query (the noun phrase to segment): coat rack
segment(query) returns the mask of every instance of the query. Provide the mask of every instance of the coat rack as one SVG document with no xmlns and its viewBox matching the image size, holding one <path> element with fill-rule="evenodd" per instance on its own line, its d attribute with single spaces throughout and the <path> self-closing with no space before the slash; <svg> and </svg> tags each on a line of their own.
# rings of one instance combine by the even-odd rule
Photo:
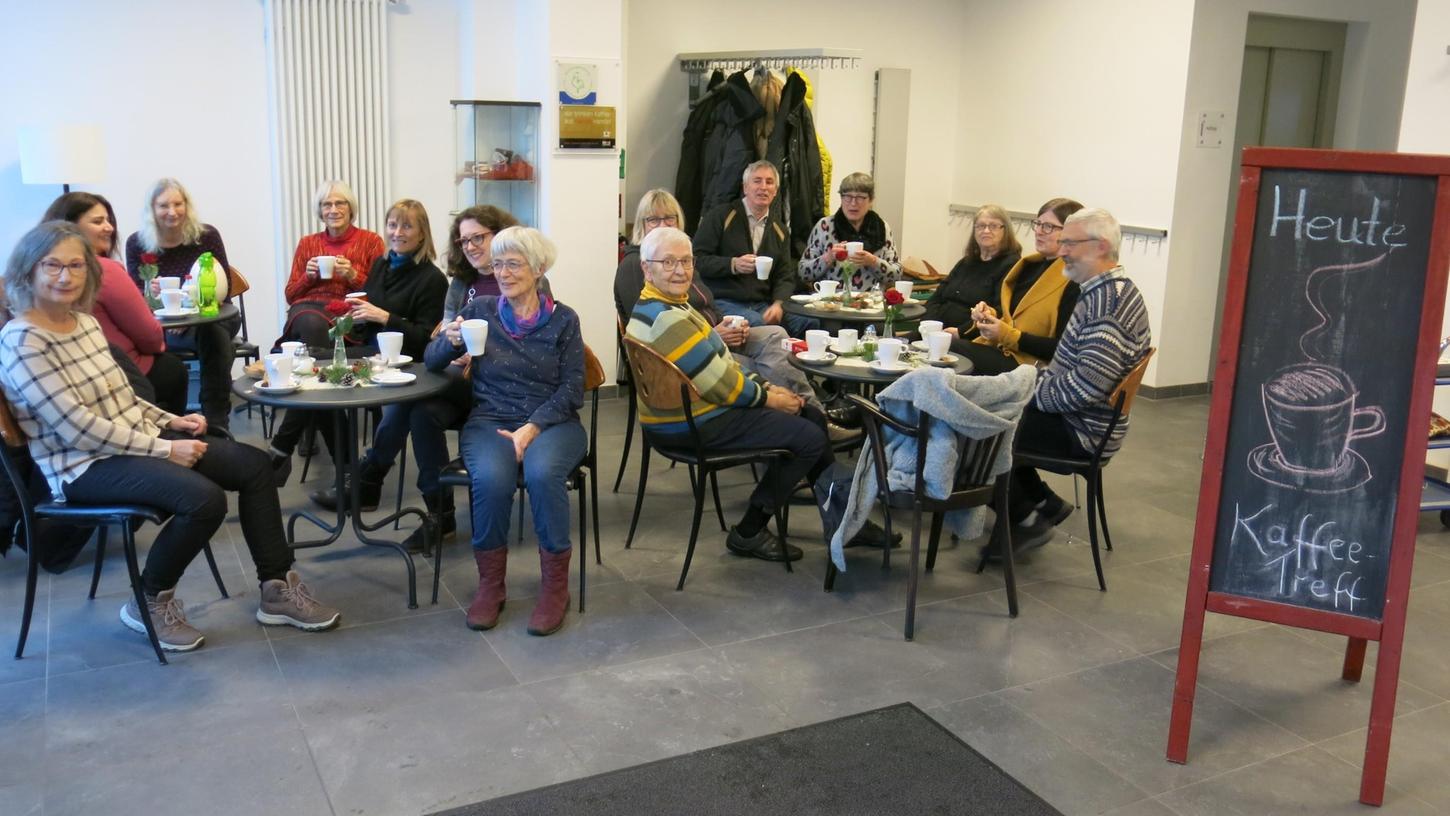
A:
<svg viewBox="0 0 1450 816">
<path fill-rule="evenodd" d="M 717 69 L 727 73 L 761 67 L 783 72 L 790 67 L 818 70 L 852 70 L 860 68 L 863 52 L 858 49 L 834 48 L 804 48 L 798 49 L 753 50 L 681 53 L 677 55 L 681 70 L 689 75 L 689 102 L 692 107 L 705 92 L 705 78 L 708 73 Z"/>
</svg>

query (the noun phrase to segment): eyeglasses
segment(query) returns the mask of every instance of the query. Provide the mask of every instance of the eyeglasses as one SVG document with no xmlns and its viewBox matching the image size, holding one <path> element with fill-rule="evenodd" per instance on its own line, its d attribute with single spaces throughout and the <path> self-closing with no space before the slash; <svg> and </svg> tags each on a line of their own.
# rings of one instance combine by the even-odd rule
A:
<svg viewBox="0 0 1450 816">
<path fill-rule="evenodd" d="M 848 201 L 854 203 L 864 203 L 870 201 L 871 197 L 869 195 L 860 193 L 844 193 L 840 195 L 843 203 Z"/>
<path fill-rule="evenodd" d="M 1037 232 L 1042 233 L 1053 233 L 1063 230 L 1063 225 L 1055 224 L 1038 219 L 1034 219 L 1031 223 L 1032 228 Z"/>
<path fill-rule="evenodd" d="M 986 232 L 990 233 L 1004 231 L 1004 225 L 995 223 L 989 223 L 983 222 L 974 225 L 974 229 L 979 232 Z"/>
<path fill-rule="evenodd" d="M 461 237 L 454 242 L 457 246 L 465 248 L 482 248 L 493 233 L 486 231 L 481 233 Z"/>
<path fill-rule="evenodd" d="M 511 274 L 517 274 L 528 266 L 525 262 L 515 259 L 501 260 L 503 259 L 496 259 L 491 262 L 491 268 L 496 273 L 506 270 Z"/>
<path fill-rule="evenodd" d="M 1096 242 L 1101 239 L 1095 238 L 1071 239 L 1059 238 L 1057 242 L 1060 250 L 1070 250 L 1081 244 Z"/>
<path fill-rule="evenodd" d="M 651 228 L 662 226 L 676 226 L 678 222 L 677 216 L 672 215 L 667 215 L 663 216 L 649 216 L 644 219 L 646 225 Z"/>
<path fill-rule="evenodd" d="M 337 209 L 346 209 L 351 205 L 345 200 L 327 200 L 322 202 L 320 206 L 322 210 Z"/>
<path fill-rule="evenodd" d="M 692 271 L 696 263 L 692 257 L 681 258 L 645 259 L 651 263 L 659 263 L 666 272 L 673 272 L 679 269 L 686 271 Z"/>
<path fill-rule="evenodd" d="M 76 261 L 69 264 L 63 264 L 55 260 L 45 259 L 38 263 L 39 269 L 52 279 L 57 279 L 61 276 L 62 272 L 69 271 L 72 277 L 80 277 L 86 273 L 88 266 L 84 260 Z"/>
</svg>

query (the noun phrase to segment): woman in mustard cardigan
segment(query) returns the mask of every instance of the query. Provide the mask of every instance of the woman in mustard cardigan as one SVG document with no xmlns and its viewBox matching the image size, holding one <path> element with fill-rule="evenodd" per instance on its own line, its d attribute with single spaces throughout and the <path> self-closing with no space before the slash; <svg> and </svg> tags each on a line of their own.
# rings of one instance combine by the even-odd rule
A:
<svg viewBox="0 0 1450 816">
<path fill-rule="evenodd" d="M 1081 203 L 1065 198 L 1055 198 L 1042 205 L 1033 224 L 1036 252 L 1025 256 L 1008 272 L 1001 285 L 1001 315 L 987 303 L 979 303 L 972 313 L 976 337 L 969 342 L 961 336 L 961 330 L 948 328 L 957 338 L 952 344 L 954 350 L 965 355 L 974 363 L 974 374 L 993 375 L 1009 371 L 1022 364 L 1043 365 L 1053 356 L 1058 340 L 1077 301 L 1079 288 L 1062 275 L 1063 263 L 1058 257 L 1058 237 L 1065 219 L 1082 208 Z"/>
</svg>

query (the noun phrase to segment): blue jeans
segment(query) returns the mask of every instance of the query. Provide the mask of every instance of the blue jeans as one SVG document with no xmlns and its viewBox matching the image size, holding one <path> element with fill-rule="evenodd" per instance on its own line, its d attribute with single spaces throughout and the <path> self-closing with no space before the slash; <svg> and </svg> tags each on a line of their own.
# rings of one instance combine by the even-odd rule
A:
<svg viewBox="0 0 1450 816">
<path fill-rule="evenodd" d="M 498 433 L 500 429 L 514 431 L 524 422 L 505 423 L 474 416 L 468 419 L 460 433 L 460 446 L 463 460 L 471 480 L 472 502 L 472 546 L 476 551 L 506 546 L 513 500 L 520 468 L 510 439 Z M 554 554 L 570 550 L 570 513 L 567 491 L 567 477 L 583 458 L 587 449 L 587 434 L 578 420 L 550 427 L 541 432 L 526 449 L 522 469 L 535 529 L 541 549 Z"/>
<path fill-rule="evenodd" d="M 763 314 L 772 304 L 768 302 L 763 302 L 748 304 L 722 298 L 715 300 L 716 308 L 724 315 L 738 315 L 746 318 L 751 326 L 764 326 L 771 325 L 764 320 Z M 806 316 L 784 313 L 781 324 L 790 336 L 796 338 L 804 338 L 805 331 L 820 328 L 821 324 L 820 320 Z"/>
<path fill-rule="evenodd" d="M 394 404 L 385 407 L 372 446 L 363 463 L 381 467 L 392 467 L 410 433 L 413 441 L 415 461 L 418 469 L 416 485 L 424 495 L 438 493 L 438 478 L 449 457 L 446 431 L 461 427 L 472 405 L 471 381 L 460 377 L 453 380 L 447 389 L 439 395 L 425 400 Z"/>
</svg>

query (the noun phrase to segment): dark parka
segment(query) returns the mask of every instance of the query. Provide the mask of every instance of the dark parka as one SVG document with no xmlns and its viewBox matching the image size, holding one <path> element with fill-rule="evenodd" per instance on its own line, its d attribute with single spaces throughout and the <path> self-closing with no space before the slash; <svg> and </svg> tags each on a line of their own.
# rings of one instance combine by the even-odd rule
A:
<svg viewBox="0 0 1450 816">
<path fill-rule="evenodd" d="M 792 72 L 783 86 L 775 123 L 768 145 L 766 158 L 776 166 L 780 174 L 779 195 L 773 207 L 781 221 L 787 224 L 791 237 L 792 257 L 803 257 L 812 228 L 825 214 L 822 165 L 812 114 L 806 104 L 807 85 L 798 73 Z"/>
<path fill-rule="evenodd" d="M 698 227 L 701 214 L 715 207 L 742 198 L 742 174 L 754 158 L 753 125 L 765 113 L 754 96 L 743 72 L 736 72 L 701 99 L 689 116 L 683 136 L 675 193 L 685 215 L 685 231 L 693 236 Z"/>
</svg>

